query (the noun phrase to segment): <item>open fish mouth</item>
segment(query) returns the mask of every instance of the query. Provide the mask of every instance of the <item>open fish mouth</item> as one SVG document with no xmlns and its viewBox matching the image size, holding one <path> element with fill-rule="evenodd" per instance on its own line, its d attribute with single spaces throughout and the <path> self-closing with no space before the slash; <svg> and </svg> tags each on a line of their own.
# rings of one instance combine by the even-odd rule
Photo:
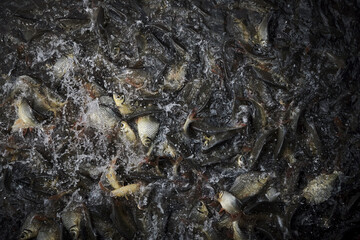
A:
<svg viewBox="0 0 360 240">
<path fill-rule="evenodd" d="M 244 1 L 98 0 L 84 1 L 14 0 L 0 2 L 0 226 L 0 239 L 306 239 L 359 239 L 360 211 L 360 161 L 359 116 L 360 112 L 359 1 L 288 1 L 248 0 Z"/>
</svg>

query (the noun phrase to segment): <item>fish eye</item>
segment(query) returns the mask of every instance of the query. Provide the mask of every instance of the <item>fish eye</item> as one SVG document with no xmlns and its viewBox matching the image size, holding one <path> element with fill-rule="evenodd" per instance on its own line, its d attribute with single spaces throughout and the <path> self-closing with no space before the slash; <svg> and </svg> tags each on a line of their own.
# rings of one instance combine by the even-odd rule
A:
<svg viewBox="0 0 360 240">
<path fill-rule="evenodd" d="M 199 202 L 198 204 L 197 211 L 201 213 L 205 212 L 203 210 L 203 208 L 205 204 L 203 202 Z"/>
<path fill-rule="evenodd" d="M 125 127 L 125 125 L 122 121 L 120 127 L 120 128 L 124 129 Z"/>
<path fill-rule="evenodd" d="M 144 141 L 145 144 L 143 144 L 147 147 L 150 146 L 151 142 L 152 142 L 151 138 L 147 137 L 146 138 Z"/>
<path fill-rule="evenodd" d="M 222 190 L 218 195 L 219 198 L 223 198 L 222 197 L 224 193 Z"/>
</svg>

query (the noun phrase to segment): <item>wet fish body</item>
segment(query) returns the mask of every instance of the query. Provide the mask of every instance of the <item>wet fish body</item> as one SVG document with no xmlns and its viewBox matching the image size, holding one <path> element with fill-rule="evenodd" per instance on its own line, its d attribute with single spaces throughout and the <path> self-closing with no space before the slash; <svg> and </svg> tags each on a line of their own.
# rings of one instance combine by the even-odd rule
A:
<svg viewBox="0 0 360 240">
<path fill-rule="evenodd" d="M 165 90 L 173 91 L 177 91 L 178 90 L 183 86 L 186 79 L 185 76 L 186 75 L 187 63 L 183 63 L 183 64 L 173 66 L 169 71 L 165 77 L 164 84 L 164 86 L 163 86 Z"/>
<path fill-rule="evenodd" d="M 255 172 L 248 172 L 240 175 L 236 178 L 232 186 L 229 191 L 230 192 L 240 200 L 242 200 L 253 196 L 259 193 L 270 179 L 271 175 L 269 173 Z"/>
<path fill-rule="evenodd" d="M 271 15 L 269 14 L 267 14 L 263 19 L 257 28 L 257 32 L 256 39 L 259 44 L 263 47 L 268 45 L 268 26 L 270 19 Z"/>
<path fill-rule="evenodd" d="M 120 197 L 124 197 L 131 194 L 137 193 L 140 189 L 140 185 L 139 183 L 135 183 L 133 184 L 129 184 L 125 186 L 116 189 L 112 191 L 111 190 L 111 195 L 114 196 Z"/>
<path fill-rule="evenodd" d="M 124 133 L 127 140 L 132 143 L 136 143 L 137 139 L 135 134 L 131 127 L 130 126 L 126 121 L 121 121 L 120 126 L 120 130 Z"/>
<path fill-rule="evenodd" d="M 41 127 L 40 123 L 36 120 L 32 109 L 24 98 L 21 98 L 16 100 L 17 112 L 18 118 L 14 123 L 12 127 L 12 131 L 16 131 L 20 129 L 24 129 L 31 128 Z"/>
<path fill-rule="evenodd" d="M 58 78 L 62 78 L 65 74 L 74 68 L 75 64 L 74 60 L 74 56 L 71 54 L 67 55 L 69 56 L 62 57 L 57 60 L 53 67 L 53 71 L 54 75 Z"/>
<path fill-rule="evenodd" d="M 55 116 L 60 109 L 66 104 L 66 101 L 58 94 L 53 91 L 47 87 L 42 85 L 29 76 L 24 75 L 17 78 L 13 91 L 11 95 L 13 97 L 20 94 L 24 95 L 32 104 L 35 109 L 40 112 L 49 111 L 53 112 Z"/>
<path fill-rule="evenodd" d="M 212 135 L 209 137 L 205 135 L 203 135 L 203 140 L 202 149 L 203 151 L 207 151 L 219 144 L 231 139 L 232 138 L 236 135 L 239 134 L 235 131 L 229 131 L 225 132 L 222 132 Z"/>
<path fill-rule="evenodd" d="M 108 130 L 106 131 L 113 130 L 120 122 L 120 120 L 112 110 L 107 107 L 100 105 L 96 102 L 92 103 L 88 105 L 88 110 L 86 114 L 89 124 L 89 126 L 93 127 L 99 130 Z"/>
<path fill-rule="evenodd" d="M 327 200 L 331 197 L 332 192 L 334 188 L 334 183 L 338 176 L 342 174 L 341 172 L 335 171 L 333 173 L 329 174 L 322 174 L 310 181 L 303 191 L 303 195 L 306 199 L 308 203 L 317 204 L 319 204 Z"/>
<path fill-rule="evenodd" d="M 125 96 L 121 94 L 115 94 L 114 92 L 113 97 L 113 98 L 117 107 L 120 112 L 122 116 L 126 116 L 130 114 L 134 111 L 132 106 L 129 103 L 125 102 Z"/>
<path fill-rule="evenodd" d="M 80 231 L 82 215 L 82 213 L 80 209 L 71 209 L 64 211 L 61 215 L 62 223 L 63 221 L 64 226 L 70 234 L 73 240 L 74 240 L 78 239 Z"/>
<path fill-rule="evenodd" d="M 230 193 L 226 191 L 221 191 L 218 195 L 218 200 L 222 207 L 225 211 L 232 215 L 236 215 L 237 214 L 241 211 L 240 206 L 241 203 L 240 202 L 235 196 Z"/>
<path fill-rule="evenodd" d="M 23 222 L 20 238 L 20 240 L 24 240 L 33 238 L 37 236 L 40 228 L 42 224 L 40 220 L 37 219 L 38 214 L 33 213 L 29 215 L 28 215 L 27 219 L 26 217 L 24 224 Z"/>
<path fill-rule="evenodd" d="M 209 212 L 208 209 L 203 201 L 200 201 L 191 209 L 190 214 L 190 219 L 195 222 L 203 223 L 208 217 L 209 216 Z"/>
<path fill-rule="evenodd" d="M 148 116 L 140 117 L 137 119 L 136 120 L 138 132 L 140 139 L 143 145 L 147 147 L 150 147 L 151 142 L 152 143 L 156 136 L 158 132 L 160 124 L 152 117 L 149 114 Z"/>
<path fill-rule="evenodd" d="M 233 239 L 236 240 L 246 240 L 248 239 L 242 231 L 240 230 L 238 220 L 237 221 L 233 221 L 232 223 L 233 235 Z"/>
</svg>

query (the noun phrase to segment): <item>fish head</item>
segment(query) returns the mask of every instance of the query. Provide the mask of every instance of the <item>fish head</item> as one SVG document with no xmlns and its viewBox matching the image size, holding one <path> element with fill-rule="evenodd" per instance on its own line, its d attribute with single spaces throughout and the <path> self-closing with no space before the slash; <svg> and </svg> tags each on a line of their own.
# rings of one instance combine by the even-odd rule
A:
<svg viewBox="0 0 360 240">
<path fill-rule="evenodd" d="M 207 216 L 208 214 L 209 213 L 207 208 L 204 202 L 202 201 L 200 201 L 198 208 L 197 206 L 197 211 L 201 214 Z"/>
<path fill-rule="evenodd" d="M 74 228 L 70 229 L 70 234 L 73 240 L 74 239 L 78 239 L 78 238 L 80 231 L 78 228 L 79 227 L 72 227 Z"/>
<path fill-rule="evenodd" d="M 125 133 L 129 130 L 129 126 L 127 122 L 123 121 L 121 121 L 120 126 L 120 130 Z"/>
<path fill-rule="evenodd" d="M 216 200 L 220 202 L 221 202 L 222 199 L 224 195 L 224 191 L 220 191 L 216 196 Z"/>
<path fill-rule="evenodd" d="M 113 93 L 113 98 L 115 102 L 116 105 L 118 106 L 122 105 L 125 101 L 125 96 L 123 94 L 119 94 Z"/>
<path fill-rule="evenodd" d="M 24 240 L 32 238 L 32 232 L 30 230 L 26 229 L 24 229 L 21 234 L 19 238 L 20 240 Z"/>
<path fill-rule="evenodd" d="M 203 135 L 203 147 L 206 148 L 210 145 L 211 141 L 213 141 L 214 137 L 215 136 L 211 136 L 209 137 L 205 135 Z"/>
</svg>

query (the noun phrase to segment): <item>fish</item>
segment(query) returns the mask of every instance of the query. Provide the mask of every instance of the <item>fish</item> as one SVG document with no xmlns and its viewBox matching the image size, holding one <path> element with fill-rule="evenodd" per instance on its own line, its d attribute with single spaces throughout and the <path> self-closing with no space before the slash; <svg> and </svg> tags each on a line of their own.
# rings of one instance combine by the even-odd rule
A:
<svg viewBox="0 0 360 240">
<path fill-rule="evenodd" d="M 262 20 L 260 24 L 256 27 L 257 32 L 255 37 L 256 41 L 260 44 L 260 46 L 264 47 L 268 45 L 268 25 L 270 20 L 271 14 L 267 14 Z"/>
<path fill-rule="evenodd" d="M 59 27 L 63 29 L 65 32 L 74 34 L 76 32 L 80 31 L 83 27 L 91 25 L 90 24 L 90 19 L 78 18 L 59 18 L 55 20 L 58 23 Z"/>
<path fill-rule="evenodd" d="M 277 143 L 275 147 L 273 157 L 274 155 L 274 159 L 277 159 L 283 147 L 284 143 L 285 136 L 287 131 L 287 129 L 286 127 L 282 125 L 283 126 L 279 126 L 278 130 L 277 139 Z"/>
<path fill-rule="evenodd" d="M 257 161 L 263 148 L 268 140 L 269 136 L 274 132 L 274 129 L 269 129 L 271 130 L 265 130 L 261 132 L 260 133 L 251 152 L 250 156 L 248 160 L 249 164 L 248 164 L 250 169 L 254 167 L 257 163 Z"/>
<path fill-rule="evenodd" d="M 136 143 L 137 141 L 137 140 L 136 136 L 134 132 L 130 126 L 126 121 L 121 121 L 120 126 L 120 131 L 124 133 L 127 140 L 132 143 Z"/>
<path fill-rule="evenodd" d="M 251 36 L 249 35 L 251 35 L 248 29 L 248 28 L 241 19 L 236 18 L 236 17 L 231 15 L 231 23 L 233 23 L 233 29 L 236 33 L 240 35 L 241 38 L 244 42 L 249 43 Z"/>
<path fill-rule="evenodd" d="M 191 209 L 189 217 L 194 222 L 202 223 L 207 219 L 209 215 L 209 211 L 206 205 L 203 201 L 200 201 Z"/>
<path fill-rule="evenodd" d="M 121 122 L 119 117 L 109 108 L 105 106 L 101 105 L 100 106 L 96 100 L 88 104 L 88 108 L 87 111 L 85 115 L 87 120 L 89 124 L 89 126 L 93 127 L 99 130 L 111 130 L 113 129 Z"/>
<path fill-rule="evenodd" d="M 208 82 L 203 79 L 195 79 L 192 81 L 190 81 L 186 83 L 186 84 L 181 90 L 178 96 L 178 99 L 182 102 L 188 106 L 188 109 L 196 109 L 197 112 L 201 112 L 209 101 L 210 99 L 213 88 L 212 87 L 212 83 Z"/>
<path fill-rule="evenodd" d="M 32 78 L 26 75 L 23 75 L 16 78 L 15 83 L 13 89 L 11 93 L 11 97 L 13 98 L 20 93 L 23 93 L 27 95 L 31 94 L 31 90 L 34 89 L 41 87 L 41 84 L 36 81 Z"/>
<path fill-rule="evenodd" d="M 190 133 L 189 128 L 191 124 L 197 120 L 199 119 L 195 117 L 197 113 L 195 109 L 193 109 L 187 117 L 185 122 L 182 128 L 185 135 L 185 136 L 190 137 Z"/>
<path fill-rule="evenodd" d="M 296 132 L 297 130 L 300 117 L 303 112 L 303 111 L 302 107 L 298 106 L 297 106 L 293 109 L 294 110 L 290 112 L 290 127 L 292 131 Z"/>
<path fill-rule="evenodd" d="M 102 96 L 106 95 L 106 90 L 97 83 L 95 82 L 84 82 L 83 84 L 83 88 L 87 91 L 90 97 L 94 99 L 96 98 L 100 98 Z"/>
<path fill-rule="evenodd" d="M 257 130 L 261 130 L 265 128 L 267 124 L 267 122 L 268 116 L 264 107 L 263 104 L 262 104 L 255 100 L 251 98 L 239 98 L 240 101 L 244 101 L 252 103 L 253 107 L 254 105 L 255 110 L 253 114 L 253 117 L 254 125 Z"/>
<path fill-rule="evenodd" d="M 252 70 L 257 78 L 265 83 L 270 86 L 285 90 L 288 90 L 288 87 L 290 84 L 287 80 L 286 78 L 279 74 L 265 68 L 259 64 L 255 65 L 254 64 Z"/>
<path fill-rule="evenodd" d="M 117 158 L 114 158 L 111 162 L 110 166 L 107 173 L 106 172 L 106 177 L 108 181 L 113 188 L 117 189 L 122 187 L 119 183 L 117 179 L 116 171 L 115 170 L 115 166 Z"/>
<path fill-rule="evenodd" d="M 197 131 L 202 132 L 208 134 L 214 134 L 232 131 L 234 130 L 238 130 L 245 127 L 247 125 L 242 123 L 241 123 L 236 126 L 230 127 L 221 127 L 211 126 L 211 125 L 201 121 L 195 121 L 191 126 L 191 128 Z"/>
<path fill-rule="evenodd" d="M 123 85 L 136 89 L 140 89 L 144 94 L 146 91 L 147 86 L 150 85 L 150 81 L 152 77 L 148 71 L 147 71 L 143 68 L 138 69 L 136 68 L 128 68 L 121 71 L 116 71 L 115 77 L 114 78 L 114 82 Z"/>
<path fill-rule="evenodd" d="M 74 56 L 73 54 L 68 54 L 70 55 L 64 56 L 62 57 L 57 60 L 53 67 L 53 73 L 55 77 L 60 79 L 61 78 L 67 73 L 73 69 L 75 65 L 75 61 Z"/>
<path fill-rule="evenodd" d="M 163 88 L 164 88 L 164 90 L 172 91 L 173 92 L 178 90 L 185 85 L 184 84 L 186 79 L 185 75 L 186 77 L 187 66 L 188 66 L 187 62 L 184 62 L 184 63 L 172 66 L 172 67 L 167 73 L 165 76 Z"/>
<path fill-rule="evenodd" d="M 338 176 L 342 175 L 342 172 L 338 171 L 334 171 L 333 173 L 329 174 L 322 174 L 316 177 L 308 183 L 306 187 L 304 188 L 302 193 L 303 197 L 307 200 L 308 203 L 315 204 L 319 204 L 323 202 L 324 202 L 330 198 L 334 187 L 334 183 Z"/>
<path fill-rule="evenodd" d="M 270 180 L 271 174 L 262 172 L 249 172 L 241 174 L 235 179 L 235 180 L 232 186 L 229 191 L 231 193 L 240 200 L 244 200 L 245 199 L 253 196 L 259 193 L 264 187 L 269 180 Z"/>
<path fill-rule="evenodd" d="M 202 151 L 207 151 L 219 144 L 224 142 L 232 138 L 236 135 L 239 134 L 235 131 L 229 131 L 225 132 L 221 132 L 210 136 L 209 137 L 204 134 L 203 137 L 202 148 L 201 146 Z"/>
<path fill-rule="evenodd" d="M 53 113 L 56 118 L 58 112 L 66 105 L 67 101 L 63 100 L 61 96 L 53 91 L 46 87 L 42 87 L 44 88 L 34 89 L 33 94 L 33 98 L 31 98 L 32 101 L 35 109 L 38 109 L 39 112 L 43 112 L 43 110 L 54 112 Z"/>
<path fill-rule="evenodd" d="M 252 59 L 258 63 L 263 64 L 267 64 L 274 60 L 276 58 L 272 55 L 263 53 L 259 53 L 253 45 L 254 44 L 247 43 L 240 39 L 241 40 L 235 41 L 235 42 L 241 47 L 248 57 Z M 227 41 L 231 41 L 231 38 L 230 40 Z"/>
<path fill-rule="evenodd" d="M 316 129 L 314 122 L 308 120 L 304 120 L 305 124 L 304 124 L 308 134 L 307 133 L 308 137 L 307 141 L 306 141 L 311 151 L 314 155 L 321 155 L 322 149 L 322 144 L 319 136 Z"/>
<path fill-rule="evenodd" d="M 175 159 L 178 154 L 176 149 L 172 143 L 168 141 L 165 141 L 163 145 L 163 151 L 162 151 L 164 155 L 172 158 Z"/>
<path fill-rule="evenodd" d="M 35 128 L 41 128 L 41 124 L 36 120 L 34 115 L 33 110 L 29 105 L 26 99 L 24 98 L 20 98 L 15 101 L 15 104 L 17 108 L 17 113 L 18 117 L 15 121 L 12 127 L 12 131 L 16 131 L 20 129 Z"/>
<path fill-rule="evenodd" d="M 73 209 L 68 209 L 64 211 L 61 215 L 62 223 L 63 221 L 64 226 L 70 234 L 73 240 L 74 240 L 78 239 L 80 232 L 80 228 L 82 216 L 82 212 L 80 208 L 77 208 Z"/>
<path fill-rule="evenodd" d="M 217 200 L 221 205 L 222 209 L 223 209 L 227 212 L 232 215 L 236 215 L 237 214 L 241 211 L 240 206 L 241 206 L 241 202 L 232 194 L 229 192 L 226 191 L 222 191 L 218 193 Z"/>
<path fill-rule="evenodd" d="M 132 106 L 129 103 L 125 102 L 125 96 L 123 94 L 119 94 L 113 93 L 113 98 L 116 105 L 118 109 L 122 116 L 126 116 L 134 112 L 134 110 Z"/>
<path fill-rule="evenodd" d="M 35 109 L 39 111 L 45 110 L 53 112 L 55 116 L 60 109 L 66 105 L 67 101 L 64 100 L 63 97 L 58 94 L 42 84 L 39 83 L 34 79 L 26 75 L 22 75 L 17 78 L 14 88 L 11 94 L 13 97 L 21 93 L 26 96 L 27 99 L 31 102 Z"/>
<path fill-rule="evenodd" d="M 160 124 L 152 117 L 149 115 L 147 116 L 145 116 L 137 118 L 136 120 L 138 132 L 140 139 L 143 145 L 147 147 L 150 147 L 151 142 L 152 143 L 156 136 L 158 132 Z"/>
<path fill-rule="evenodd" d="M 21 230 L 20 240 L 24 240 L 33 238 L 37 236 L 42 223 L 38 218 L 39 215 L 36 213 L 32 213 L 28 215 L 23 224 Z"/>
<path fill-rule="evenodd" d="M 127 195 L 135 193 L 139 191 L 140 189 L 140 183 L 136 183 L 132 184 L 129 184 L 125 186 L 123 186 L 112 191 L 111 192 L 111 196 L 122 197 L 126 197 Z"/>
<path fill-rule="evenodd" d="M 244 240 L 248 239 L 244 233 L 240 230 L 239 226 L 239 222 L 238 221 L 240 220 L 237 220 L 232 222 L 233 235 L 233 239 L 236 240 Z"/>
</svg>

